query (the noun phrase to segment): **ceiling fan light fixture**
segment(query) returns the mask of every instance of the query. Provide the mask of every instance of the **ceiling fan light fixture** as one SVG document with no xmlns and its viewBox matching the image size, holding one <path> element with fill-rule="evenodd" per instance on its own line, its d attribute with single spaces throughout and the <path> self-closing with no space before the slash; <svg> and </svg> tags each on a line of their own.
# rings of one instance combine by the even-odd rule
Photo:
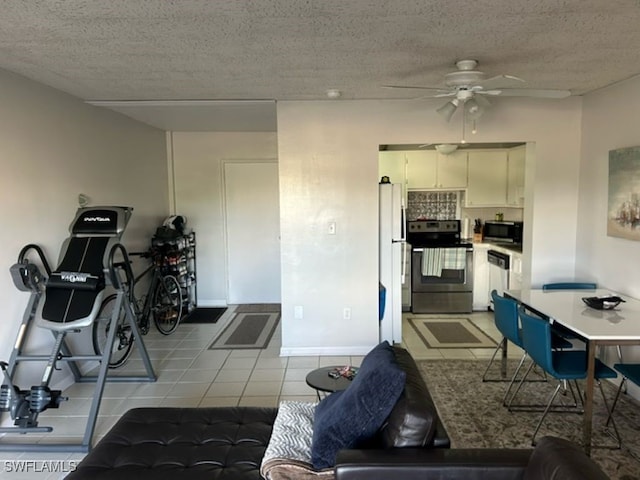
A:
<svg viewBox="0 0 640 480">
<path fill-rule="evenodd" d="M 466 117 L 470 120 L 475 122 L 477 120 L 482 116 L 485 110 L 474 98 L 472 98 L 465 102 L 464 106 Z"/>
<path fill-rule="evenodd" d="M 446 103 L 435 111 L 444 117 L 446 121 L 450 121 L 453 115 L 457 109 L 460 103 L 458 99 L 452 99 Z"/>
<path fill-rule="evenodd" d="M 455 144 L 438 144 L 434 146 L 436 150 L 443 155 L 447 155 L 451 154 L 457 150 L 458 146 Z"/>
</svg>

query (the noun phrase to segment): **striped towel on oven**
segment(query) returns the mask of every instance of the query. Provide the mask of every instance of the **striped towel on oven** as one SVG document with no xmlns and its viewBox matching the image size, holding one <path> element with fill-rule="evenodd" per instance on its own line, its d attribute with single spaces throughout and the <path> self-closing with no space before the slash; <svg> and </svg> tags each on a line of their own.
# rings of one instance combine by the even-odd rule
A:
<svg viewBox="0 0 640 480">
<path fill-rule="evenodd" d="M 421 270 L 422 276 L 441 276 L 444 262 L 444 249 L 440 248 L 424 248 L 422 254 L 422 261 Z"/>
</svg>

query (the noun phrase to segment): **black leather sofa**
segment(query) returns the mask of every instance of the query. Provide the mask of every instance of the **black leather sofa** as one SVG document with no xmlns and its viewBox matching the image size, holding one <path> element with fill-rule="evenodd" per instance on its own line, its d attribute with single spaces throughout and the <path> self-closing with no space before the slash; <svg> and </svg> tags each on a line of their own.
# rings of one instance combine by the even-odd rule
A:
<svg viewBox="0 0 640 480">
<path fill-rule="evenodd" d="M 578 446 L 564 439 L 546 436 L 540 439 L 534 449 L 435 449 L 351 450 L 344 450 L 338 454 L 336 469 L 336 480 L 386 480 L 391 478 L 405 480 L 424 480 L 428 479 L 451 480 L 608 480 L 609 478 Z"/>
<path fill-rule="evenodd" d="M 127 412 L 66 479 L 71 480 L 166 480 L 170 479 L 209 480 L 260 480 L 260 464 L 269 441 L 277 410 L 270 408 L 248 407 L 216 407 L 212 408 L 138 408 Z M 535 450 L 473 449 L 451 449 L 449 438 L 415 362 L 406 350 L 395 347 L 396 360 L 407 376 L 404 390 L 384 425 L 364 448 L 343 450 L 338 453 L 335 473 L 338 480 L 371 480 L 395 478 L 406 480 L 431 478 L 452 479 L 476 479 L 573 480 L 600 480 L 608 478 L 582 451 L 564 440 L 545 438 Z"/>
</svg>

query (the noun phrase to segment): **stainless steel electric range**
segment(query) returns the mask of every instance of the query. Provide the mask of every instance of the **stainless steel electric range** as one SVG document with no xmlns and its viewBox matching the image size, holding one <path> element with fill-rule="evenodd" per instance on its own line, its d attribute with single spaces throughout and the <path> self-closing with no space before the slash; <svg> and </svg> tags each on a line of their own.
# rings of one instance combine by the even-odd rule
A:
<svg viewBox="0 0 640 480">
<path fill-rule="evenodd" d="M 418 220 L 407 222 L 407 242 L 412 245 L 411 280 L 412 313 L 468 313 L 472 312 L 473 294 L 473 244 L 460 238 L 461 225 L 459 220 Z"/>
</svg>

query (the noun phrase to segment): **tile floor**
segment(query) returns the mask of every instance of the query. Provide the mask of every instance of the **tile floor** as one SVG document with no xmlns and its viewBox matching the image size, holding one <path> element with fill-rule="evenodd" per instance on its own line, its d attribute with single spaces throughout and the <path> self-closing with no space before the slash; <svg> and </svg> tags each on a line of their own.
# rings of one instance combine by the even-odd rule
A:
<svg viewBox="0 0 640 480">
<path fill-rule="evenodd" d="M 230 308 L 215 325 L 181 325 L 174 334 L 165 337 L 152 329 L 144 340 L 159 380 L 153 383 L 106 383 L 93 441 L 94 445 L 108 431 L 124 411 L 138 406 L 190 406 L 194 407 L 250 405 L 265 406 L 277 406 L 280 400 L 316 401 L 316 392 L 305 383 L 305 376 L 312 369 L 328 365 L 359 365 L 362 358 L 357 356 L 278 357 L 281 339 L 279 328 L 265 350 L 208 350 L 208 347 L 232 317 L 234 308 Z M 52 425 L 55 432 L 46 437 L 49 443 L 53 434 L 57 441 L 78 443 L 83 435 L 94 388 L 94 384 L 74 384 L 63 393 L 71 399 L 59 408 L 46 410 L 39 417 L 40 425 Z M 0 452 L 0 478 L 25 479 L 59 479 L 85 455 L 77 453 L 14 453 Z M 427 349 L 415 334 L 412 328 L 406 323 L 404 344 L 416 359 L 435 358 L 453 358 L 486 359 L 493 353 L 493 349 Z M 474 313 L 470 318 L 493 338 L 499 339 L 491 313 Z M 128 363 L 115 373 L 143 372 L 143 364 L 135 351 Z M 11 442 L 35 442 L 39 439 L 33 434 L 16 438 L 12 435 Z M 511 351 L 510 355 L 519 358 L 520 353 Z"/>
</svg>

